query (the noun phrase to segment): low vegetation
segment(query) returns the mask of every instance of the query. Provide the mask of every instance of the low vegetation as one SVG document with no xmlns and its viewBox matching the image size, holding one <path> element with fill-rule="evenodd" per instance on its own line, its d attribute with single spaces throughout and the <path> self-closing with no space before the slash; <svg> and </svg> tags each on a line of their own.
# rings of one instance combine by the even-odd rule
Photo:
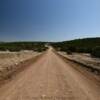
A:
<svg viewBox="0 0 100 100">
<path fill-rule="evenodd" d="M 2 43 L 4 42 L 0 43 L 0 51 L 16 51 L 27 50 L 31 50 L 38 51 L 39 52 L 44 51 L 48 48 L 44 45 L 47 43 L 43 42 L 7 42 L 9 43 L 6 42 Z"/>
<path fill-rule="evenodd" d="M 97 47 L 94 47 L 91 54 L 94 56 L 99 57 L 100 59 L 100 46 L 95 46 Z"/>
<path fill-rule="evenodd" d="M 87 38 L 83 39 L 79 39 L 68 41 L 53 43 L 51 44 L 55 49 L 60 51 L 64 51 L 70 54 L 73 52 L 84 53 L 89 53 L 93 56 L 98 57 L 100 57 L 100 38 Z"/>
</svg>

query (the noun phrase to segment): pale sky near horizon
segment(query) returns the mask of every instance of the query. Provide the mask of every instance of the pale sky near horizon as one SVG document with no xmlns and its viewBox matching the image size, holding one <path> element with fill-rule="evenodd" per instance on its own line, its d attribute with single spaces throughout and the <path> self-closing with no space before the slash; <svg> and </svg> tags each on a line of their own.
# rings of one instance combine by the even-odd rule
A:
<svg viewBox="0 0 100 100">
<path fill-rule="evenodd" d="M 79 38 L 90 37 L 100 37 L 100 0 L 2 0 L 4 1 L 0 1 L 0 41 L 62 41 Z"/>
</svg>

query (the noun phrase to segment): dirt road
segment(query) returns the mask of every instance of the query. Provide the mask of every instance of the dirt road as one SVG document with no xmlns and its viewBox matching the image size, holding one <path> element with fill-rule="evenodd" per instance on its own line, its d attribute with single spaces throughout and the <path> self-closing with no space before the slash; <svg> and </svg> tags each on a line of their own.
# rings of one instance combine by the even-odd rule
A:
<svg viewBox="0 0 100 100">
<path fill-rule="evenodd" d="M 64 60 L 57 55 L 50 49 L 43 55 L 43 57 L 36 62 L 34 63 L 25 70 L 21 72 L 16 76 L 11 79 L 8 83 L 0 87 L 0 100 L 100 100 L 100 83 L 99 79 L 96 79 L 92 74 L 85 71 L 85 70 L 83 71 L 77 70 L 71 62 L 66 63 Z"/>
</svg>

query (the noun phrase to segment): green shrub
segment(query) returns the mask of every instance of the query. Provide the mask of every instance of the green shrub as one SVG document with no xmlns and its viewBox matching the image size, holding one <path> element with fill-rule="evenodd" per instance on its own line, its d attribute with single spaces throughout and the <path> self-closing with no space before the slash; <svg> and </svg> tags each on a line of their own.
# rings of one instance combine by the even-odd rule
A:
<svg viewBox="0 0 100 100">
<path fill-rule="evenodd" d="M 69 50 L 67 50 L 67 54 L 71 54 L 73 53 Z"/>
<path fill-rule="evenodd" d="M 72 46 L 68 46 L 70 47 L 67 47 L 67 50 L 71 52 L 76 52 L 76 47 Z"/>
<path fill-rule="evenodd" d="M 100 57 L 100 46 L 97 46 L 93 48 L 92 51 L 91 55 L 96 57 Z"/>
</svg>

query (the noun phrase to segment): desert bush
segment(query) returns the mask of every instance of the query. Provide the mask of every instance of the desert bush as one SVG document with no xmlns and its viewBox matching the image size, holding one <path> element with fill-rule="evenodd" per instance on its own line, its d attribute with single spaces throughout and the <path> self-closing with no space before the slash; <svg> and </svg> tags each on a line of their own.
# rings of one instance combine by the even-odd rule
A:
<svg viewBox="0 0 100 100">
<path fill-rule="evenodd" d="M 67 51 L 74 52 L 76 52 L 76 47 L 72 46 L 68 46 L 70 47 L 67 47 Z"/>
<path fill-rule="evenodd" d="M 73 53 L 69 50 L 67 50 L 66 52 L 67 54 L 71 54 Z"/>
<path fill-rule="evenodd" d="M 100 46 L 97 46 L 93 48 L 92 51 L 91 55 L 96 57 L 100 57 Z"/>
</svg>

